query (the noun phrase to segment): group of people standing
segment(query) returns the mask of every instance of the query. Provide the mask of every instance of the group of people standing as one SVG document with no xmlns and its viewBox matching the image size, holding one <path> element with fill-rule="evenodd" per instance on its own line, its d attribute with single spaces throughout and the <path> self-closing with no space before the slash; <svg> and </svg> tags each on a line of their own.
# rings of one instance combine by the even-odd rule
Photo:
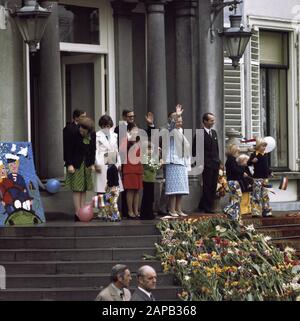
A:
<svg viewBox="0 0 300 321">
<path fill-rule="evenodd" d="M 182 106 L 178 105 L 173 113 L 169 114 L 168 122 L 164 128 L 168 132 L 175 133 L 171 137 L 166 159 L 163 163 L 161 158 L 154 162 L 153 154 L 159 155 L 160 146 L 155 146 L 151 141 L 151 130 L 155 129 L 154 116 L 150 111 L 145 117 L 147 124 L 146 132 L 148 136 L 146 146 L 142 146 L 142 142 L 139 135 L 139 126 L 134 122 L 135 116 L 132 110 L 123 110 L 123 119 L 113 131 L 114 124 L 110 116 L 104 114 L 99 120 L 100 131 L 94 132 L 94 123 L 82 110 L 75 110 L 73 114 L 73 122 L 65 127 L 63 132 L 64 150 L 64 158 L 66 169 L 66 184 L 73 192 L 73 200 L 76 214 L 86 203 L 86 191 L 93 189 L 93 182 L 92 175 L 94 175 L 94 191 L 97 195 L 95 203 L 99 210 L 98 217 L 105 220 L 118 221 L 122 218 L 118 209 L 118 199 L 120 192 L 122 196 L 122 217 L 146 219 L 154 219 L 153 207 L 154 201 L 154 184 L 156 180 L 157 171 L 163 166 L 165 177 L 165 193 L 169 198 L 168 214 L 177 217 L 186 215 L 182 210 L 182 196 L 189 194 L 188 175 L 190 164 L 190 144 L 184 136 L 182 127 L 183 123 L 182 117 L 183 111 Z M 183 142 L 185 152 L 182 156 L 177 150 L 178 140 Z M 125 127 L 125 136 L 120 135 L 121 126 Z M 143 189 L 143 196 L 140 207 L 140 193 Z M 130 153 L 136 156 L 137 161 L 132 160 Z M 75 220 L 79 219 L 75 214 Z"/>
<path fill-rule="evenodd" d="M 268 185 L 268 178 L 271 174 L 268 154 L 265 152 L 267 144 L 263 139 L 257 139 L 255 149 L 255 151 L 249 156 L 245 154 L 240 154 L 240 148 L 235 144 L 228 146 L 227 151 L 226 172 L 230 196 L 230 203 L 224 208 L 224 212 L 231 218 L 234 220 L 238 220 L 241 218 L 241 214 L 246 213 L 250 210 L 253 216 L 259 216 L 268 217 L 272 216 L 272 211 L 269 204 Z M 250 171 L 249 166 L 253 167 L 253 172 Z M 249 209 L 245 211 L 243 208 L 245 206 Z"/>
<path fill-rule="evenodd" d="M 124 110 L 122 114 L 122 120 L 116 128 L 109 114 L 101 116 L 98 123 L 100 130 L 95 132 L 93 120 L 86 116 L 85 111 L 75 110 L 73 114 L 73 122 L 66 126 L 63 133 L 64 149 L 64 158 L 66 169 L 66 184 L 73 192 L 73 200 L 76 214 L 86 204 L 86 190 L 94 190 L 96 194 L 93 204 L 98 210 L 98 217 L 105 220 L 118 221 L 125 217 L 132 219 L 154 219 L 153 207 L 154 203 L 154 186 L 158 170 L 163 170 L 164 180 L 162 196 L 163 202 L 168 204 L 166 210 L 160 210 L 159 215 L 169 215 L 173 217 L 183 217 L 187 216 L 182 210 L 182 197 L 189 194 L 188 173 L 191 169 L 191 158 L 196 152 L 196 135 L 192 144 L 186 139 L 183 129 L 183 109 L 181 105 L 177 105 L 175 111 L 169 114 L 167 125 L 159 128 L 160 132 L 173 133 L 168 137 L 169 143 L 162 158 L 161 143 L 157 146 L 152 143 L 151 134 L 155 128 L 154 115 L 150 112 L 145 116 L 147 140 L 141 140 L 139 128 L 135 121 L 134 110 Z M 256 152 L 249 157 L 245 155 L 239 155 L 238 145 L 229 146 L 227 152 L 226 171 L 228 184 L 231 196 L 230 203 L 223 211 L 231 218 L 236 219 L 240 218 L 240 206 L 243 196 L 251 194 L 251 206 L 253 215 L 259 215 L 268 216 L 272 215 L 269 205 L 268 193 L 266 187 L 266 180 L 270 174 L 267 155 L 264 151 L 266 144 L 262 139 L 256 143 Z M 198 206 L 199 212 L 214 213 L 217 184 L 221 162 L 219 155 L 219 150 L 217 133 L 213 128 L 215 121 L 215 116 L 211 113 L 205 113 L 202 118 L 203 125 L 204 145 L 202 152 L 204 153 L 204 169 L 202 175 L 203 185 L 202 196 Z M 119 211 L 118 198 L 121 193 L 121 215 Z M 247 167 L 254 166 L 254 172 L 252 175 Z M 141 190 L 143 190 L 141 205 L 139 200 Z M 158 155 L 158 161 L 154 161 L 154 155 Z M 78 220 L 77 214 L 74 220 Z"/>
</svg>

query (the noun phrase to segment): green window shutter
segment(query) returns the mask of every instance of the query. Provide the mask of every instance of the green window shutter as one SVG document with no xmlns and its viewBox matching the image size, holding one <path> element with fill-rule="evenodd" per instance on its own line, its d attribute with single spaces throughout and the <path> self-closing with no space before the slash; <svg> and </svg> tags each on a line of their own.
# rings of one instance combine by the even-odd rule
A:
<svg viewBox="0 0 300 321">
<path fill-rule="evenodd" d="M 260 105 L 260 63 L 259 40 L 259 32 L 257 29 L 252 36 L 250 42 L 250 52 L 251 66 L 250 64 L 251 72 L 251 83 L 250 81 L 251 86 L 250 90 L 251 94 L 251 101 L 250 99 L 251 107 L 250 105 L 251 111 L 251 123 L 252 137 L 257 136 L 257 137 L 261 136 L 261 117 L 260 112 L 261 114 Z"/>
<path fill-rule="evenodd" d="M 224 113 L 225 131 L 232 128 L 244 134 L 243 115 L 243 93 L 241 73 L 242 66 L 240 66 L 235 69 L 231 66 L 231 61 L 225 59 L 224 66 L 224 109 L 225 107 Z"/>
</svg>

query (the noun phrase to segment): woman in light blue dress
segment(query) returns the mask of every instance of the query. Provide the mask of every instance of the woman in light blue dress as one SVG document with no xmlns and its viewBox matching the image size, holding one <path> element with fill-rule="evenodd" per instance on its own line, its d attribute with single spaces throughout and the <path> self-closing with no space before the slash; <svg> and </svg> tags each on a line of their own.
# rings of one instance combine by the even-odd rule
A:
<svg viewBox="0 0 300 321">
<path fill-rule="evenodd" d="M 169 199 L 169 214 L 174 217 L 188 216 L 182 212 L 182 197 L 189 194 L 189 188 L 188 173 L 191 169 L 190 162 L 190 145 L 183 133 L 182 124 L 183 124 L 182 117 L 183 110 L 181 105 L 176 106 L 176 113 L 174 113 L 172 119 L 169 130 L 170 137 L 166 160 L 166 173 L 165 192 Z"/>
</svg>

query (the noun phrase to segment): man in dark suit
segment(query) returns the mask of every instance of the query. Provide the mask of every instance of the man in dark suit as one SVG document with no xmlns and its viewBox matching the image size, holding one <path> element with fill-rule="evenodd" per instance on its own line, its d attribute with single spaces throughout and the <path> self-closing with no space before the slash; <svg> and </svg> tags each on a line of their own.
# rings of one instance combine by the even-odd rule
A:
<svg viewBox="0 0 300 321">
<path fill-rule="evenodd" d="M 127 129 L 127 126 L 129 122 L 134 122 L 134 118 L 135 116 L 133 111 L 128 109 L 124 109 L 122 112 L 122 119 L 123 120 L 119 121 L 119 125 L 115 127 L 114 131 L 118 136 L 118 142 L 119 144 L 119 139 L 120 125 L 124 125 Z"/>
<path fill-rule="evenodd" d="M 214 213 L 214 202 L 216 195 L 217 181 L 218 179 L 220 163 L 219 152 L 218 139 L 216 131 L 211 128 L 214 126 L 215 120 L 215 116 L 211 113 L 205 113 L 202 119 L 203 123 L 204 135 L 204 170 L 202 174 L 203 182 L 203 190 L 202 197 L 199 204 L 199 210 L 206 213 Z"/>
<path fill-rule="evenodd" d="M 155 299 L 152 294 L 151 291 L 155 289 L 157 280 L 157 275 L 154 269 L 150 266 L 145 265 L 140 268 L 137 273 L 138 285 L 137 289 L 135 290 L 131 298 L 131 301 L 155 301 Z"/>
</svg>

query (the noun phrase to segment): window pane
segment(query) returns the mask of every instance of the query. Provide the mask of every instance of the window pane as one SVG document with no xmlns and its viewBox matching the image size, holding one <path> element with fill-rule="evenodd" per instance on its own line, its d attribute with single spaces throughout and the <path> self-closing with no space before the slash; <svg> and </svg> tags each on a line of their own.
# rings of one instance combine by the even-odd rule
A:
<svg viewBox="0 0 300 321">
<path fill-rule="evenodd" d="M 262 112 L 263 136 L 270 136 L 274 137 L 277 143 L 277 148 L 270 154 L 271 162 L 271 166 L 276 168 L 288 168 L 288 143 L 287 120 L 287 71 L 284 69 L 261 69 L 261 92 Z"/>
<path fill-rule="evenodd" d="M 70 120 L 72 113 L 76 109 L 82 109 L 86 112 L 89 117 L 94 118 L 94 107 L 95 103 L 94 96 L 95 98 L 94 89 L 94 64 L 90 63 L 83 64 L 72 64 L 66 65 L 66 77 L 65 81 L 66 99 L 66 111 L 67 117 L 70 117 L 68 120 Z"/>
<path fill-rule="evenodd" d="M 93 44 L 100 44 L 99 33 L 99 8 L 92 8 L 69 5 L 65 5 L 59 4 L 58 10 L 59 18 L 59 24 L 60 42 L 78 43 Z"/>
<path fill-rule="evenodd" d="M 288 33 L 275 32 L 265 31 L 260 31 L 260 64 L 287 66 L 288 64 Z"/>
</svg>

